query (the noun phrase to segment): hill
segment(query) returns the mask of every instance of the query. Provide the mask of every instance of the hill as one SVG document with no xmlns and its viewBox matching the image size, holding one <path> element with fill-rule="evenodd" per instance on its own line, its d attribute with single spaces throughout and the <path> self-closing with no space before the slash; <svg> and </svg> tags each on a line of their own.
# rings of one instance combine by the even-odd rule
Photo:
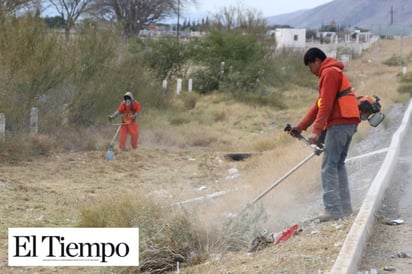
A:
<svg viewBox="0 0 412 274">
<path fill-rule="evenodd" d="M 412 25 L 412 2 L 407 0 L 400 0 L 396 1 L 392 0 L 336 0 L 319 6 L 312 9 L 298 11 L 291 13 L 276 16 L 268 17 L 267 21 L 270 25 L 279 24 L 284 24 L 299 28 L 308 28 L 315 29 L 335 21 L 338 26 L 355 27 L 359 27 L 369 29 L 374 29 L 380 26 L 386 26 L 390 25 L 400 27 Z"/>
</svg>

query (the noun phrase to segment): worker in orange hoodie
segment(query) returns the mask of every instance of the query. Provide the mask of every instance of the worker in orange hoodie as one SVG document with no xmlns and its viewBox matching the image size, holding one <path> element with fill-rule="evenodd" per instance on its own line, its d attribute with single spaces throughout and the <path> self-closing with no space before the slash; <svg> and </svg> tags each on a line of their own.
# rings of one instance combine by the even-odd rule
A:
<svg viewBox="0 0 412 274">
<path fill-rule="evenodd" d="M 116 111 L 111 115 L 109 115 L 109 120 L 110 122 L 116 117 L 121 114 L 122 118 L 122 122 L 119 134 L 119 150 L 125 150 L 126 146 L 126 141 L 129 133 L 131 137 L 130 141 L 132 149 L 137 149 L 138 145 L 139 130 L 138 125 L 136 118 L 140 113 L 140 105 L 138 101 L 134 99 L 133 94 L 129 91 L 124 94 L 124 99 L 119 105 Z"/>
<path fill-rule="evenodd" d="M 311 132 L 308 136 L 308 141 L 312 144 L 324 143 L 324 152 L 322 161 L 321 176 L 323 191 L 323 199 L 325 211 L 323 215 L 319 216 L 317 219 L 322 222 L 339 219 L 352 213 L 352 210 L 348 178 L 345 165 L 345 161 L 353 135 L 356 131 L 360 120 L 358 105 L 354 91 L 348 78 L 343 72 L 344 64 L 332 57 L 327 57 L 325 53 L 318 48 L 311 48 L 304 54 L 304 64 L 309 67 L 310 71 L 319 78 L 318 93 L 318 97 L 301 121 L 297 125 L 292 127 L 290 134 L 300 133 L 313 125 Z"/>
</svg>

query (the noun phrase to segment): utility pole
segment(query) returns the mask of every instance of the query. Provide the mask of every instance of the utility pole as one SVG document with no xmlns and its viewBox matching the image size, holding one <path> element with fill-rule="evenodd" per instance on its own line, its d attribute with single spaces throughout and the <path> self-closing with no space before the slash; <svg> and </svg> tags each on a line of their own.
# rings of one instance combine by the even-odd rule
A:
<svg viewBox="0 0 412 274">
<path fill-rule="evenodd" d="M 180 0 L 177 0 L 178 4 L 177 9 L 177 24 L 176 28 L 177 34 L 176 33 L 177 43 L 179 43 L 179 35 L 180 29 L 179 25 L 180 25 L 179 21 L 180 17 Z"/>
<path fill-rule="evenodd" d="M 393 6 L 391 6 L 390 17 L 390 25 L 394 24 L 393 23 L 393 15 L 394 13 Z"/>
</svg>

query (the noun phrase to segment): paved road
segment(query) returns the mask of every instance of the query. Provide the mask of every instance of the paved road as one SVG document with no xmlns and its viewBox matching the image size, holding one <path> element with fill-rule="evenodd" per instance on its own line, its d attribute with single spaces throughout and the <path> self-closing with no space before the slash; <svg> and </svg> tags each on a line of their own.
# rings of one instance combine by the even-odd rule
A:
<svg viewBox="0 0 412 274">
<path fill-rule="evenodd" d="M 364 254 L 359 268 L 360 272 L 375 269 L 381 273 L 403 273 L 407 274 L 412 273 L 412 258 L 401 258 L 405 255 L 412 255 L 412 137 L 412 127 L 410 126 L 401 145 L 401 149 L 397 161 L 393 179 L 387 189 L 381 208 L 377 213 L 378 219 L 365 249 Z M 400 225 L 388 225 L 387 221 L 400 219 L 406 222 Z M 385 266 L 387 271 L 384 271 Z"/>
</svg>

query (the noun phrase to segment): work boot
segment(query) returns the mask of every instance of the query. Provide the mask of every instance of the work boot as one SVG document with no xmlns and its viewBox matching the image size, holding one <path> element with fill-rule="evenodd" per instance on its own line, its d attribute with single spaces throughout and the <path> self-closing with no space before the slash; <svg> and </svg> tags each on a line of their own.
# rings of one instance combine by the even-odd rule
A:
<svg viewBox="0 0 412 274">
<path fill-rule="evenodd" d="M 323 214 L 316 218 L 320 221 L 318 222 L 327 222 L 331 220 L 333 220 L 333 218 L 331 214 L 327 213 Z"/>
<path fill-rule="evenodd" d="M 341 218 L 339 217 L 335 217 L 328 213 L 325 213 L 323 214 L 316 218 L 314 218 L 320 221 L 318 222 L 327 222 L 333 220 L 338 220 Z"/>
</svg>

